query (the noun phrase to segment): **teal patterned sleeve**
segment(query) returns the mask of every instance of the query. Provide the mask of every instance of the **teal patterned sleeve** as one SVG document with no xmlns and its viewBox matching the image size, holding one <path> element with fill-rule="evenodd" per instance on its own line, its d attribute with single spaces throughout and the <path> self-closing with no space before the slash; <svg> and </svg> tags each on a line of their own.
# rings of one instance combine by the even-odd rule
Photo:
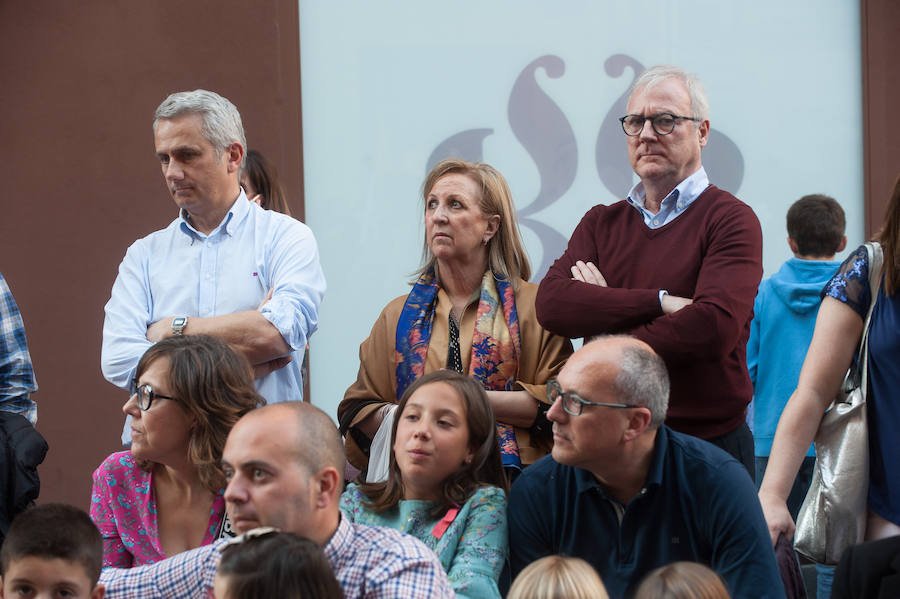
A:
<svg viewBox="0 0 900 599">
<path fill-rule="evenodd" d="M 500 598 L 497 582 L 508 554 L 507 509 L 507 497 L 501 489 L 494 487 L 484 487 L 475 492 L 467 503 L 468 511 L 463 532 L 448 571 L 448 576 L 452 587 L 458 598 Z"/>
</svg>

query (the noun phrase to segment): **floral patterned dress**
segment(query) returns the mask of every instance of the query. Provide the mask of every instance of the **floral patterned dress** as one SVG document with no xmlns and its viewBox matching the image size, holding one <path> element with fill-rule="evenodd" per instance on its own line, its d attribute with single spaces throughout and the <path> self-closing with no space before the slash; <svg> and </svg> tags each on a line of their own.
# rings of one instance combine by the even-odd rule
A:
<svg viewBox="0 0 900 599">
<path fill-rule="evenodd" d="M 110 454 L 94 473 L 90 513 L 90 517 L 101 533 L 104 548 L 103 567 L 127 568 L 154 563 L 168 557 L 162 550 L 158 534 L 157 511 L 152 482 L 153 474 L 138 467 L 131 453 L 128 451 Z M 207 545 L 214 541 L 223 523 L 225 504 L 222 490 L 217 493 L 212 506 L 206 532 L 202 544 Z"/>
<path fill-rule="evenodd" d="M 403 500 L 393 509 L 378 514 L 366 506 L 367 499 L 355 484 L 350 484 L 341 497 L 340 507 L 344 515 L 355 523 L 393 528 L 417 538 L 435 552 L 447 573 L 457 597 L 486 598 L 500 598 L 497 582 L 508 553 L 507 514 L 507 501 L 505 493 L 497 487 L 483 487 L 477 490 L 455 514 L 451 512 L 436 520 L 428 514 L 434 506 L 434 501 Z"/>
</svg>

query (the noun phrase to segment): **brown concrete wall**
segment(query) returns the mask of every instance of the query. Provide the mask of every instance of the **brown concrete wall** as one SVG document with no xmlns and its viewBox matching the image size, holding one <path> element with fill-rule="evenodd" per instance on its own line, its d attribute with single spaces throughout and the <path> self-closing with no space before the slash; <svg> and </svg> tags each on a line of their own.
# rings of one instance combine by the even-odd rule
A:
<svg viewBox="0 0 900 599">
<path fill-rule="evenodd" d="M 877 232 L 881 227 L 886 206 L 895 181 L 900 173 L 900 115 L 897 110 L 900 99 L 900 22 L 900 3 L 896 0 L 861 0 L 862 28 L 864 164 L 866 227 L 867 238 Z"/>
<path fill-rule="evenodd" d="M 300 110 L 298 3 L 294 0 L 243 0 L 34 2 L 0 1 L 0 71 L 4 83 L 0 98 L 0 169 L 3 195 L 0 222 L 0 270 L 6 276 L 23 313 L 38 383 L 39 429 L 51 446 L 41 472 L 43 501 L 64 501 L 88 508 L 92 469 L 109 453 L 118 449 L 126 394 L 103 380 L 99 367 L 103 307 L 127 246 L 134 240 L 168 224 L 177 214 L 154 155 L 151 125 L 153 110 L 169 92 L 198 88 L 212 89 L 231 99 L 241 110 L 249 144 L 273 159 L 285 183 L 295 216 L 303 215 Z"/>
</svg>

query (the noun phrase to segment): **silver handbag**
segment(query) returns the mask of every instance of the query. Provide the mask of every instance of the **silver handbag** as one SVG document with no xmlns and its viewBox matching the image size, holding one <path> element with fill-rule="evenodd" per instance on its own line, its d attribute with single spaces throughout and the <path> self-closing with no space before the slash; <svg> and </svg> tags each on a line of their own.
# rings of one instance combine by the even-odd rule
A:
<svg viewBox="0 0 900 599">
<path fill-rule="evenodd" d="M 813 479 L 797 518 L 794 546 L 797 552 L 815 562 L 827 565 L 836 565 L 845 549 L 864 540 L 866 525 L 869 471 L 868 434 L 866 414 L 867 370 L 867 345 L 869 326 L 879 287 L 883 257 L 880 244 L 866 243 L 869 265 L 869 280 L 872 298 L 861 338 L 856 363 L 851 366 L 834 401 L 823 417 L 815 438 L 816 465 Z"/>
</svg>

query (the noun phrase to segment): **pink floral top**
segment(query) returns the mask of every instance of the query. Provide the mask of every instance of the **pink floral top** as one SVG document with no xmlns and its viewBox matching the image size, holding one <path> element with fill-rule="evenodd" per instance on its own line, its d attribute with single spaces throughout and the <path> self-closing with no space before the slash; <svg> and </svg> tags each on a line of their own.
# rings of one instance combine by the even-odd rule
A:
<svg viewBox="0 0 900 599">
<path fill-rule="evenodd" d="M 157 508 L 152 484 L 153 474 L 138 467 L 130 451 L 110 454 L 94 473 L 90 513 L 91 518 L 100 531 L 104 544 L 103 567 L 127 568 L 153 563 L 167 558 L 159 542 L 157 519 Z M 221 527 L 225 508 L 223 491 L 219 491 L 214 500 L 202 545 L 207 545 L 215 540 Z"/>
</svg>

